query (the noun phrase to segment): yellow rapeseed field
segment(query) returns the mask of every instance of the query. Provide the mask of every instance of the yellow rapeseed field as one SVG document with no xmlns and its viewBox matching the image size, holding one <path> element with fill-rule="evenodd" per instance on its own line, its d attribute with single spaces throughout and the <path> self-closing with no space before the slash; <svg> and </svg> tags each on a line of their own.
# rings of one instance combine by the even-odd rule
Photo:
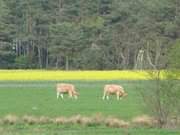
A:
<svg viewBox="0 0 180 135">
<path fill-rule="evenodd" d="M 128 71 L 126 70 L 118 71 L 69 71 L 51 70 L 0 70 L 0 80 L 146 80 L 151 79 L 151 78 L 148 71 L 138 71 L 134 70 Z M 163 73 L 162 71 L 161 77 L 163 78 Z"/>
</svg>

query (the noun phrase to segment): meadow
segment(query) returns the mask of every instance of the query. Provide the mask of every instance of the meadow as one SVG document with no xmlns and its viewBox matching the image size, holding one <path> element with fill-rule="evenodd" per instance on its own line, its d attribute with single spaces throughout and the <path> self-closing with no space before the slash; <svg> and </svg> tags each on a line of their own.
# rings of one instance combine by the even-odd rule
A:
<svg viewBox="0 0 180 135">
<path fill-rule="evenodd" d="M 3 122 L 7 116 L 11 116 L 12 122 L 14 116 L 20 119 L 25 116 L 36 117 L 46 117 L 50 119 L 55 119 L 61 117 L 70 118 L 74 116 L 93 117 L 102 117 L 105 119 L 111 117 L 131 123 L 133 118 L 144 115 L 144 114 L 151 115 L 146 108 L 143 100 L 140 91 L 146 90 L 151 87 L 153 82 L 149 76 L 147 71 L 67 71 L 56 71 L 34 70 L 0 70 L 0 134 L 5 135 L 29 135 L 33 134 L 38 135 L 47 135 L 51 134 L 56 135 L 58 134 L 63 135 L 114 135 L 179 135 L 180 133 L 178 129 L 174 130 L 168 129 L 161 129 L 143 126 L 131 126 L 128 128 L 114 127 L 108 126 L 105 124 L 86 126 L 79 124 L 59 124 L 51 122 L 50 123 L 42 124 L 37 123 L 33 124 L 18 122 L 11 123 Z M 111 84 L 109 83 L 121 84 L 129 95 L 118 102 L 115 96 L 110 96 L 110 101 L 102 100 L 103 88 L 105 84 Z M 80 94 L 78 100 L 70 99 L 65 94 L 65 99 L 56 99 L 56 84 L 59 82 L 65 82 L 74 84 Z"/>
<path fill-rule="evenodd" d="M 89 116 L 102 115 L 103 117 L 107 117 L 112 116 L 127 121 L 131 121 L 134 117 L 143 115 L 144 114 L 149 114 L 145 107 L 144 103 L 140 95 L 139 91 L 144 89 L 150 85 L 149 81 L 132 81 L 124 80 L 120 81 L 116 80 L 97 81 L 83 81 L 73 80 L 69 81 L 68 80 L 64 81 L 0 81 L 0 117 L 2 119 L 8 115 L 14 115 L 18 117 L 22 117 L 26 115 L 39 117 L 42 116 L 53 118 L 57 117 L 64 116 L 68 117 L 76 115 Z M 122 135 L 126 134 L 139 135 L 177 135 L 180 133 L 179 130 L 161 129 L 141 127 L 128 129 L 107 127 L 103 125 L 97 126 L 91 126 L 71 125 L 43 124 L 31 125 L 19 123 L 20 124 L 1 124 L 0 129 L 0 134 L 7 135 L 17 135 L 28 134 L 47 135 L 51 134 L 72 135 L 79 135 L 77 134 L 86 135 L 104 135 L 108 134 L 113 135 Z M 66 82 L 75 84 L 80 95 L 78 100 L 70 99 L 66 96 L 63 100 L 61 99 L 56 100 L 55 86 L 57 82 Z M 103 101 L 102 98 L 103 86 L 108 83 L 113 83 L 120 84 L 124 87 L 128 94 L 123 100 L 117 101 L 115 96 L 111 96 L 109 101 Z"/>
<path fill-rule="evenodd" d="M 7 114 L 14 114 L 19 116 L 26 115 L 49 116 L 53 117 L 58 116 L 69 116 L 77 114 L 90 115 L 98 113 L 102 113 L 102 115 L 111 115 L 124 118 L 125 119 L 129 119 L 135 116 L 142 114 L 142 109 L 143 103 L 141 97 L 137 91 L 138 85 L 133 81 L 58 81 L 61 82 L 69 82 L 75 84 L 75 85 L 80 95 L 78 99 L 79 100 L 69 99 L 66 94 L 63 100 L 59 98 L 57 101 L 56 97 L 56 93 L 55 89 L 57 81 L 53 81 L 17 82 L 0 82 L 0 116 L 4 116 Z M 103 88 L 104 84 L 108 83 L 118 83 L 123 85 L 128 93 L 128 97 L 118 102 L 117 101 L 115 96 L 110 97 L 110 101 L 102 101 Z"/>
</svg>

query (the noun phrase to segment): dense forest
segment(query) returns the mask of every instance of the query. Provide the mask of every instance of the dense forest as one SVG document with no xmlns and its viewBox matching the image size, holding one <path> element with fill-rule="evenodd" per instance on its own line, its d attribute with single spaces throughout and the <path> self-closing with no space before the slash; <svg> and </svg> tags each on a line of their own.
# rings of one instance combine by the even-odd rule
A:
<svg viewBox="0 0 180 135">
<path fill-rule="evenodd" d="M 46 69 L 79 70 L 95 70 L 130 69 L 154 69 L 158 67 L 162 69 L 167 68 L 169 61 L 169 56 L 173 56 L 174 54 L 178 54 L 178 49 L 180 45 L 180 15 L 180 0 L 0 0 L 0 68 L 6 68 L 10 69 L 15 68 Z"/>
</svg>

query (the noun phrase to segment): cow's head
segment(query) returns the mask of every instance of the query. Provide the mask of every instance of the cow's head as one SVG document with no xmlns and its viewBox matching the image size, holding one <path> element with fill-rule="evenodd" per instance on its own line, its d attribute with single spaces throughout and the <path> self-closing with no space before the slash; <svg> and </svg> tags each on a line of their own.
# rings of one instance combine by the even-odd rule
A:
<svg viewBox="0 0 180 135">
<path fill-rule="evenodd" d="M 74 95 L 75 99 L 78 99 L 79 93 L 77 92 L 76 91 Z"/>
<path fill-rule="evenodd" d="M 79 96 L 79 93 L 77 92 L 74 93 L 76 94 L 74 95 Z"/>
<path fill-rule="evenodd" d="M 79 94 L 76 90 L 74 93 L 74 98 L 77 99 L 79 95 Z"/>
</svg>

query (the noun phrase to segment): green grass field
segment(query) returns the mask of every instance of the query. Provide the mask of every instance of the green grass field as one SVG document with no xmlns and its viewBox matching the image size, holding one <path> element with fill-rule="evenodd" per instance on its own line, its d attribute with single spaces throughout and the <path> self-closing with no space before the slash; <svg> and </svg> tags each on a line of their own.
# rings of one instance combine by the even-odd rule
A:
<svg viewBox="0 0 180 135">
<path fill-rule="evenodd" d="M 144 108 L 144 104 L 139 92 L 141 89 L 145 89 L 149 85 L 150 85 L 148 81 L 87 81 L 64 81 L 75 84 L 76 87 L 80 95 L 78 100 L 70 99 L 66 96 L 64 100 L 60 99 L 56 100 L 56 94 L 55 87 L 56 81 L 10 81 L 12 82 L 4 81 L 0 81 L 0 118 L 10 114 L 16 115 L 20 117 L 25 115 L 42 116 L 54 117 L 63 116 L 70 116 L 80 114 L 85 116 L 89 116 L 101 113 L 104 116 L 114 116 L 128 121 L 137 116 L 148 113 Z M 0 134 L 11 135 L 27 134 L 47 135 L 51 134 L 58 135 L 56 134 L 67 135 L 104 135 L 108 134 L 113 135 L 122 135 L 126 134 L 133 135 L 179 135 L 180 133 L 179 131 L 175 131 L 160 129 L 146 129 L 142 128 L 134 129 L 136 128 L 128 129 L 111 128 L 103 127 L 82 127 L 77 125 L 67 126 L 59 126 L 51 124 L 49 125 L 30 126 L 29 125 L 18 125 L 12 125 L 10 126 L 4 125 L 0 127 Z M 110 97 L 110 101 L 103 101 L 102 98 L 103 86 L 108 83 L 112 83 L 121 84 L 125 89 L 128 94 L 123 100 L 117 101 L 115 96 Z"/>
<path fill-rule="evenodd" d="M 131 81 L 131 82 L 126 81 L 122 82 L 116 82 L 122 84 L 125 88 L 129 95 L 121 101 L 117 101 L 115 96 L 110 97 L 110 101 L 102 101 L 103 88 L 104 84 L 111 82 L 103 81 L 91 81 L 87 82 L 79 81 L 81 82 L 75 81 L 71 83 L 74 83 L 80 95 L 78 100 L 70 99 L 66 96 L 63 100 L 59 98 L 57 101 L 56 96 L 55 86 L 56 82 L 13 82 L 11 83 L 7 82 L 1 83 L 0 92 L 0 107 L 1 105 L 0 113 L 0 117 L 9 114 L 14 114 L 19 116 L 27 114 L 28 115 L 35 115 L 42 116 L 40 115 L 49 116 L 69 116 L 77 114 L 90 115 L 98 113 L 102 113 L 102 115 L 113 115 L 125 119 L 130 119 L 135 116 L 143 114 L 142 109 L 142 100 L 137 91 L 137 86 L 136 82 Z"/>
</svg>

